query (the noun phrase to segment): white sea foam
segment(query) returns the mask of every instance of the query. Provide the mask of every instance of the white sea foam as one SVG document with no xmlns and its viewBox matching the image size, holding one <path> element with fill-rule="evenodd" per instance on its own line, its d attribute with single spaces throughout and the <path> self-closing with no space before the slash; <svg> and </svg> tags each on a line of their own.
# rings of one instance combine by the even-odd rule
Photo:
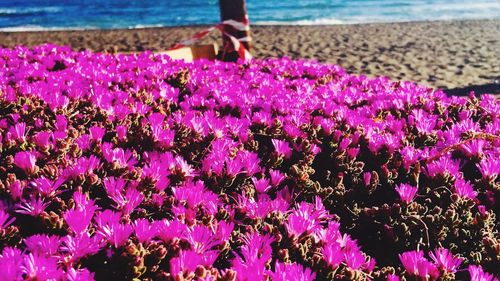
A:
<svg viewBox="0 0 500 281">
<path fill-rule="evenodd" d="M 23 15 L 21 14 L 42 13 L 56 13 L 62 11 L 62 7 L 53 6 L 50 6 L 46 7 L 36 7 L 16 8 L 0 8 L 0 15 L 13 15 L 18 14 Z"/>
<path fill-rule="evenodd" d="M 36 25 L 20 25 L 22 26 L 4 27 L 0 27 L 0 32 L 20 32 L 41 31 L 57 31 L 76 30 L 81 30 L 98 29 L 98 27 L 89 26 L 87 27 L 47 27 Z"/>
<path fill-rule="evenodd" d="M 165 25 L 161 24 L 137 24 L 132 26 L 126 27 L 129 29 L 135 29 L 150 28 L 161 27 L 165 27 Z"/>
<path fill-rule="evenodd" d="M 318 18 L 320 19 L 308 20 L 286 21 L 260 21 L 252 22 L 252 24 L 257 25 L 332 25 L 345 24 L 348 22 L 333 18 Z"/>
</svg>

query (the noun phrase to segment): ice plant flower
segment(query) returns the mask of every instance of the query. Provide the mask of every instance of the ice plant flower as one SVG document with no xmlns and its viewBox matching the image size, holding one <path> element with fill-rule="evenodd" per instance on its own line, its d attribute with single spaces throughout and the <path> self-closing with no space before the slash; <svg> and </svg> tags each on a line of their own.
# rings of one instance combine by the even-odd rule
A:
<svg viewBox="0 0 500 281">
<path fill-rule="evenodd" d="M 5 247 L 0 254 L 0 264 L 1 280 L 18 280 L 22 279 L 22 273 L 21 266 L 23 262 L 23 255 L 19 249 L 9 247 Z"/>
<path fill-rule="evenodd" d="M 272 143 L 274 146 L 275 150 L 277 154 L 286 158 L 290 158 L 292 154 L 292 151 L 289 145 L 286 141 L 276 139 L 272 139 Z"/>
<path fill-rule="evenodd" d="M 202 255 L 194 251 L 188 251 L 181 251 L 178 257 L 173 258 L 170 262 L 170 273 L 177 278 L 181 274 L 185 272 L 190 273 L 195 271 L 199 265 L 208 267 L 212 265 L 217 257 L 217 255 L 213 252 L 209 252 Z"/>
<path fill-rule="evenodd" d="M 270 170 L 269 172 L 271 180 L 271 184 L 274 186 L 278 186 L 285 178 L 285 174 L 284 176 L 280 171 L 276 170 Z"/>
<path fill-rule="evenodd" d="M 493 274 L 490 274 L 486 272 L 484 272 L 481 266 L 471 265 L 469 265 L 468 270 L 470 275 L 471 281 L 498 281 L 498 277 L 497 279 Z"/>
<path fill-rule="evenodd" d="M 475 192 L 473 186 L 470 182 L 460 178 L 456 180 L 454 186 L 454 190 L 460 197 L 464 198 L 475 199 L 477 195 L 477 194 L 476 190 Z"/>
<path fill-rule="evenodd" d="M 70 268 L 66 273 L 66 277 L 68 281 L 91 281 L 95 280 L 94 274 L 92 273 L 87 269 L 83 268 L 84 269 L 79 269 L 77 270 L 73 268 Z"/>
<path fill-rule="evenodd" d="M 260 193 L 264 193 L 268 191 L 271 187 L 269 184 L 269 179 L 264 178 L 260 179 L 256 179 L 255 177 L 252 177 L 252 181 L 256 190 Z"/>
<path fill-rule="evenodd" d="M 294 212 L 289 215 L 287 220 L 285 223 L 285 227 L 290 237 L 294 239 L 299 237 L 304 234 L 309 234 L 313 233 L 316 239 L 322 230 L 321 225 L 322 221 L 329 218 L 329 214 L 326 212 L 320 198 L 318 196 L 314 205 L 305 203 L 297 204 Z"/>
<path fill-rule="evenodd" d="M 103 245 L 101 237 L 98 235 L 91 236 L 87 233 L 83 233 L 85 234 L 75 236 L 69 235 L 66 236 L 61 239 L 62 244 L 60 248 L 61 250 L 71 261 L 75 262 L 82 258 L 86 256 L 95 254 L 100 250 Z"/>
<path fill-rule="evenodd" d="M 31 197 L 29 200 L 25 200 L 20 203 L 17 205 L 18 207 L 16 211 L 18 213 L 28 215 L 35 217 L 43 213 L 47 207 L 48 206 L 50 205 L 50 202 L 44 202 L 44 200 L 43 199 Z"/>
<path fill-rule="evenodd" d="M 47 257 L 41 256 L 31 253 L 23 257 L 23 261 L 21 267 L 21 271 L 25 274 L 25 278 L 31 280 L 57 280 L 62 278 L 63 272 L 58 268 L 57 263 L 57 259 L 53 257 Z"/>
<path fill-rule="evenodd" d="M 53 256 L 57 255 L 61 241 L 60 242 L 60 237 L 54 235 L 52 236 L 36 234 L 25 239 L 24 243 L 29 251 L 38 255 Z"/>
<path fill-rule="evenodd" d="M 26 123 L 22 122 L 21 122 L 12 127 L 11 127 L 10 131 L 9 131 L 12 136 L 13 139 L 18 140 L 22 142 L 25 142 L 26 140 L 26 133 L 27 135 L 26 127 Z"/>
<path fill-rule="evenodd" d="M 429 252 L 430 257 L 438 267 L 446 272 L 451 273 L 455 273 L 459 267 L 463 260 L 462 258 L 455 258 L 451 252 L 447 249 L 443 248 L 436 248 L 433 252 Z"/>
<path fill-rule="evenodd" d="M 141 243 L 146 243 L 150 241 L 153 237 L 157 235 L 158 231 L 158 230 L 154 228 L 152 224 L 146 219 L 142 218 L 143 219 L 139 219 L 134 222 L 134 231 L 137 238 Z"/>
<path fill-rule="evenodd" d="M 397 191 L 399 195 L 401 200 L 407 204 L 411 203 L 414 199 L 416 195 L 417 191 L 417 187 L 412 186 L 408 184 L 400 184 L 400 185 L 396 187 L 396 191 Z"/>
<path fill-rule="evenodd" d="M 422 251 L 408 251 L 410 252 L 406 252 L 399 255 L 400 260 L 404 267 L 407 272 L 411 274 L 418 275 L 418 263 L 422 260 L 424 260 L 424 252 Z"/>
<path fill-rule="evenodd" d="M 328 243 L 327 245 L 323 246 L 322 251 L 323 256 L 328 265 L 333 268 L 337 268 L 344 260 L 344 254 L 341 249 L 340 245 L 337 243 Z"/>
<path fill-rule="evenodd" d="M 387 278 L 387 281 L 400 281 L 400 277 L 398 275 L 394 274 L 389 274 Z"/>
<path fill-rule="evenodd" d="M 431 134 L 433 131 L 436 125 L 437 117 L 433 115 L 427 114 L 424 110 L 418 109 L 420 110 L 414 110 L 413 112 L 414 122 L 415 126 L 420 133 L 425 134 Z"/>
<path fill-rule="evenodd" d="M 402 263 L 406 271 L 412 275 L 419 276 L 417 277 L 425 278 L 425 280 L 436 280 L 439 276 L 439 272 L 436 266 L 427 260 L 424 256 L 424 251 L 408 251 L 410 252 L 405 252 L 399 255 L 400 260 Z"/>
<path fill-rule="evenodd" d="M 473 140 L 465 143 L 460 146 L 462 150 L 467 156 L 471 157 L 475 157 L 482 158 L 483 152 L 484 147 L 487 145 L 487 141 L 480 139 L 475 139 Z"/>
<path fill-rule="evenodd" d="M 46 177 L 43 176 L 33 181 L 31 184 L 40 194 L 46 197 L 52 197 L 60 193 L 56 190 L 64 183 L 65 179 L 61 177 L 56 180 L 53 181 L 46 178 Z"/>
<path fill-rule="evenodd" d="M 483 177 L 483 178 L 491 181 L 495 181 L 498 176 L 500 172 L 500 162 L 498 158 L 490 157 L 485 157 L 477 164 L 476 165 Z"/>
<path fill-rule="evenodd" d="M 89 128 L 90 138 L 94 141 L 102 141 L 102 139 L 105 133 L 105 129 L 97 126 L 92 126 L 94 127 Z"/>
<path fill-rule="evenodd" d="M 51 133 L 46 131 L 41 131 L 43 132 L 38 132 L 34 137 L 34 142 L 38 147 L 43 148 L 50 148 L 53 143 L 52 144 L 51 137 L 52 137 Z"/>
<path fill-rule="evenodd" d="M 0 230 L 3 229 L 7 228 L 10 225 L 15 221 L 15 217 L 10 217 L 5 211 L 1 210 L 0 211 Z"/>
<path fill-rule="evenodd" d="M 76 234 L 81 234 L 87 232 L 89 226 L 94 214 L 94 208 L 79 208 L 77 209 L 71 209 L 65 212 L 63 216 L 66 222 L 69 226 L 72 231 Z"/>
<path fill-rule="evenodd" d="M 16 153 L 14 159 L 14 164 L 21 169 L 27 172 L 31 172 L 35 170 L 36 164 L 36 157 L 35 153 L 27 151 L 23 151 Z"/>
<path fill-rule="evenodd" d="M 311 281 L 315 280 L 316 275 L 309 268 L 305 268 L 301 265 L 294 263 L 289 264 L 285 263 L 276 262 L 274 271 L 268 271 L 266 275 L 270 276 L 273 281 Z"/>
<path fill-rule="evenodd" d="M 121 224 L 119 221 L 121 217 L 120 214 L 107 210 L 96 216 L 97 225 L 99 230 L 98 233 L 108 241 L 112 245 L 116 248 L 118 248 L 122 246 L 126 243 L 133 231 L 132 225 L 126 224 Z"/>
</svg>

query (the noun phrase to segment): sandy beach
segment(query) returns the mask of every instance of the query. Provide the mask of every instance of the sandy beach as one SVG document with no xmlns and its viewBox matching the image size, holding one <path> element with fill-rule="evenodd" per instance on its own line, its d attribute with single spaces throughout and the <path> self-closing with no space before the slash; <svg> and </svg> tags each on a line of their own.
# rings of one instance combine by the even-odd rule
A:
<svg viewBox="0 0 500 281">
<path fill-rule="evenodd" d="M 258 58 L 286 56 L 297 59 L 302 58 L 337 64 L 345 68 L 351 73 L 372 76 L 387 76 L 395 80 L 409 80 L 433 87 L 445 89 L 448 93 L 463 94 L 472 89 L 481 94 L 486 92 L 500 94 L 500 20 L 480 20 L 476 21 L 449 21 L 347 25 L 313 26 L 253 26 L 254 54 Z M 69 45 L 75 49 L 89 49 L 95 51 L 118 51 L 122 52 L 147 50 L 160 51 L 183 39 L 188 38 L 205 26 L 192 26 L 190 27 L 177 27 L 113 30 L 57 31 L 35 32 L 0 32 L 0 46 L 11 47 L 18 45 L 32 46 L 48 42 L 63 45 Z M 219 42 L 221 36 L 216 31 L 202 42 Z"/>
</svg>

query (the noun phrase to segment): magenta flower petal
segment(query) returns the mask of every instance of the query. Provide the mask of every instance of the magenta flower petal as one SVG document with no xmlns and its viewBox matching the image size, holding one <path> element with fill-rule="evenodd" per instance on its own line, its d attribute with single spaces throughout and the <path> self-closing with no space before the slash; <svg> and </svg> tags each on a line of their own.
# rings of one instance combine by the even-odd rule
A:
<svg viewBox="0 0 500 281">
<path fill-rule="evenodd" d="M 412 186 L 408 184 L 400 184 L 400 185 L 396 187 L 396 191 L 397 191 L 402 201 L 408 204 L 409 203 L 411 203 L 414 199 L 416 195 L 417 191 L 417 187 Z"/>
</svg>

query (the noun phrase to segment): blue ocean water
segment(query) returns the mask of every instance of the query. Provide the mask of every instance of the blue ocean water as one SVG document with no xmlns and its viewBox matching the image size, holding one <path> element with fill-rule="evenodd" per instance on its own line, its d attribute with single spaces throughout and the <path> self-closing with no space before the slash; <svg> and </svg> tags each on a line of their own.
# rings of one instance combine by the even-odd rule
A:
<svg viewBox="0 0 500 281">
<path fill-rule="evenodd" d="M 206 24 L 218 23 L 219 17 L 218 0 L 0 0 L 0 30 L 8 31 L 67 29 L 130 28 Z M 500 18 L 500 2 L 496 0 L 247 0 L 248 15 L 252 24 L 292 24 L 307 25 L 407 21 L 473 19 L 485 19 Z"/>
</svg>

